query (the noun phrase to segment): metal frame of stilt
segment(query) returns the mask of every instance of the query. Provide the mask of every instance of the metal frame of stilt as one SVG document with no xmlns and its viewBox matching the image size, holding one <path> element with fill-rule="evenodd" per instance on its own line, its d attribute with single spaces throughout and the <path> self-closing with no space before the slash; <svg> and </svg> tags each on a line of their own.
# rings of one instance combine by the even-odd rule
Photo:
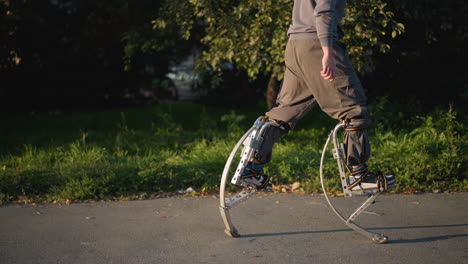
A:
<svg viewBox="0 0 468 264">
<path fill-rule="evenodd" d="M 368 238 L 373 242 L 378 244 L 382 244 L 388 242 L 388 237 L 382 234 L 374 233 L 355 223 L 356 218 L 368 207 L 375 202 L 376 198 L 380 195 L 382 190 L 366 191 L 357 186 L 351 190 L 348 186 L 348 181 L 345 169 L 345 157 L 343 144 L 340 143 L 337 135 L 340 129 L 342 129 L 348 125 L 359 126 L 359 123 L 347 123 L 343 121 L 335 126 L 335 128 L 330 132 L 323 149 L 320 164 L 320 176 L 323 193 L 329 205 L 336 215 L 348 226 L 354 230 Z M 333 157 L 337 161 L 343 193 L 345 197 L 368 195 L 368 199 L 347 218 L 343 216 L 335 206 L 329 197 L 325 183 L 323 168 L 323 164 L 328 145 L 331 140 L 333 143 Z"/>
<path fill-rule="evenodd" d="M 349 227 L 368 238 L 373 242 L 379 244 L 387 243 L 388 239 L 385 235 L 371 232 L 360 226 L 354 222 L 359 215 L 368 207 L 373 204 L 381 192 L 377 190 L 370 192 L 357 187 L 352 190 L 348 189 L 348 181 L 345 170 L 345 158 L 343 144 L 339 142 L 337 135 L 340 129 L 348 125 L 359 125 L 355 123 L 340 122 L 330 133 L 323 149 L 320 164 L 320 178 L 324 195 L 330 207 L 341 220 Z M 251 160 L 256 150 L 260 147 L 263 140 L 263 133 L 266 128 L 271 125 L 277 125 L 277 122 L 262 122 L 263 117 L 259 117 L 254 124 L 239 140 L 231 152 L 226 162 L 223 172 L 220 184 L 220 211 L 225 227 L 225 233 L 230 236 L 235 237 L 241 236 L 232 222 L 229 210 L 240 202 L 256 192 L 256 187 L 245 185 L 243 190 L 228 197 L 226 195 L 226 185 L 228 176 L 230 173 L 232 163 L 241 146 L 243 146 L 242 152 L 240 153 L 241 159 L 235 171 L 231 183 L 240 184 L 239 178 L 242 174 L 246 164 Z M 328 196 L 327 189 L 325 183 L 323 169 L 323 164 L 328 145 L 331 140 L 334 145 L 333 152 L 333 156 L 337 161 L 343 192 L 345 197 L 368 195 L 368 199 L 356 210 L 347 218 L 343 216 L 335 206 Z"/>
<path fill-rule="evenodd" d="M 252 159 L 255 152 L 261 145 L 263 141 L 263 135 L 266 128 L 272 125 L 279 125 L 273 121 L 264 122 L 263 117 L 259 117 L 254 124 L 239 140 L 230 154 L 225 165 L 222 176 L 220 186 L 220 211 L 225 227 L 225 233 L 233 237 L 239 237 L 239 234 L 232 222 L 229 210 L 240 202 L 256 192 L 255 186 L 250 186 L 240 181 L 240 177 L 243 173 L 244 169 L 248 162 Z M 230 168 L 235 156 L 238 152 L 242 145 L 243 147 L 242 151 L 240 154 L 241 159 L 234 173 L 231 183 L 244 186 L 243 190 L 228 197 L 226 197 L 226 186 L 227 178 L 230 173 Z"/>
</svg>

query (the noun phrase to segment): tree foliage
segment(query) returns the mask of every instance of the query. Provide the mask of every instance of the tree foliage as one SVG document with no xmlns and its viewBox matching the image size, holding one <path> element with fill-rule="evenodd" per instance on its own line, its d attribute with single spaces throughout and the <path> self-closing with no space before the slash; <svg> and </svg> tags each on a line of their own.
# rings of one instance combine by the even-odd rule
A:
<svg viewBox="0 0 468 264">
<path fill-rule="evenodd" d="M 117 0 L 113 1 L 103 0 L 88 1 L 84 0 L 0 0 L 0 77 L 2 81 L 0 89 L 0 97 L 11 99 L 0 107 L 7 109 L 35 109 L 115 106 L 154 101 L 171 95 L 163 85 L 167 79 L 166 75 L 169 70 L 169 61 L 177 56 L 163 48 L 167 46 L 162 40 L 170 39 L 167 35 L 154 31 L 151 22 L 161 3 L 159 0 L 141 0 L 137 1 Z"/>
<path fill-rule="evenodd" d="M 136 1 L 120 0 L 0 0 L 0 98 L 10 98 L 1 107 L 7 109 L 12 107 L 32 109 L 43 108 L 68 107 L 74 104 L 81 107 L 118 105 L 127 101 L 123 97 L 131 93 L 136 103 L 146 102 L 139 91 L 141 87 L 152 88 L 152 93 L 160 98 L 165 96 L 164 81 L 172 63 L 180 61 L 194 49 L 202 51 L 196 67 L 212 80 L 217 71 L 225 81 L 219 90 L 235 90 L 244 97 L 247 90 L 252 89 L 257 99 L 248 94 L 249 99 L 257 100 L 260 93 L 259 86 L 277 86 L 283 72 L 284 49 L 287 40 L 286 31 L 291 21 L 292 0 L 269 0 L 259 1 L 237 0 L 143 0 Z M 370 97 L 388 95 L 399 100 L 415 98 L 428 105 L 468 99 L 466 56 L 468 41 L 467 15 L 468 7 L 465 0 L 423 0 L 419 1 L 375 0 L 348 0 L 343 26 L 346 36 L 343 40 L 347 45 L 355 66 L 360 73 L 373 71 L 361 77 Z"/>
<path fill-rule="evenodd" d="M 205 30 L 201 41 L 206 47 L 201 56 L 202 66 L 208 66 L 214 70 L 220 70 L 225 62 L 233 63 L 237 67 L 246 71 L 250 77 L 274 74 L 281 80 L 283 72 L 284 51 L 287 40 L 286 32 L 291 22 L 292 0 L 271 0 L 259 1 L 237 0 L 220 0 L 216 1 L 204 0 L 171 0 L 166 2 L 163 8 L 164 15 L 153 22 L 156 29 L 162 29 L 169 25 L 178 25 L 180 30 L 179 35 L 188 40 L 192 33 L 193 26 L 199 24 L 203 25 Z M 386 52 L 390 47 L 391 39 L 402 33 L 405 27 L 393 19 L 394 14 L 390 11 L 383 0 L 349 1 L 346 11 L 346 15 L 343 20 L 343 24 L 347 37 L 343 40 L 348 46 L 358 70 L 372 69 L 372 56 L 374 52 Z"/>
<path fill-rule="evenodd" d="M 354 0 L 348 2 L 343 20 L 343 28 L 345 35 L 343 42 L 348 46 L 349 52 L 353 59 L 353 63 L 359 72 L 371 72 L 374 68 L 374 53 L 387 53 L 391 47 L 392 40 L 404 32 L 405 27 L 402 23 L 395 19 L 395 14 L 388 5 L 385 0 Z"/>
<path fill-rule="evenodd" d="M 410 1 L 386 0 L 390 9 L 394 11 L 395 18 L 405 24 L 405 34 L 393 41 L 391 50 L 384 56 L 375 54 L 376 69 L 367 80 L 366 86 L 373 87 L 374 96 L 387 96 L 401 102 L 425 105 L 429 111 L 436 105 L 446 106 L 451 104 L 468 110 L 466 103 L 468 99 L 468 69 L 467 65 L 468 27 L 468 3 L 464 0 L 449 0 L 445 1 L 431 0 Z"/>
</svg>

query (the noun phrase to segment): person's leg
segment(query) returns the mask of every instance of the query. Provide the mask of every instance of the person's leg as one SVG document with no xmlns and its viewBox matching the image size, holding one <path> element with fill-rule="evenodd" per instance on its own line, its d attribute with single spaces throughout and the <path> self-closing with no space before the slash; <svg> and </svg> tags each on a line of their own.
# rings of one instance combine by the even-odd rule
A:
<svg viewBox="0 0 468 264">
<path fill-rule="evenodd" d="M 362 87 L 345 50 L 339 45 L 334 45 L 337 70 L 334 82 L 323 79 L 320 73 L 322 66 L 321 60 L 323 55 L 319 39 L 308 39 L 306 40 L 294 40 L 296 51 L 290 59 L 296 62 L 295 76 L 298 76 L 303 81 L 303 85 L 325 113 L 336 119 L 362 123 L 361 127 L 355 127 L 345 131 L 344 141 L 348 164 L 348 166 L 357 166 L 365 163 L 368 159 L 370 155 L 370 146 L 368 141 L 366 128 L 370 123 L 369 111 L 367 107 L 366 100 Z M 273 115 L 269 115 L 274 119 L 276 114 L 272 111 Z M 289 121 L 296 121 L 294 120 L 285 120 L 280 118 L 280 120 Z"/>
<path fill-rule="evenodd" d="M 260 189 L 267 185 L 269 177 L 263 174 L 263 166 L 272 160 L 272 150 L 275 143 L 282 135 L 286 134 L 289 130 L 294 128 L 296 124 L 305 114 L 309 112 L 315 103 L 314 97 L 303 81 L 301 76 L 297 75 L 298 68 L 297 67 L 294 43 L 288 42 L 285 59 L 286 67 L 282 86 L 277 98 L 277 106 L 266 113 L 266 118 L 265 123 L 269 121 L 275 121 L 279 126 L 270 126 L 266 128 L 263 137 L 263 141 L 261 145 L 254 155 L 253 159 L 246 166 L 244 172 L 241 177 L 248 183 L 256 186 Z"/>
<path fill-rule="evenodd" d="M 277 106 L 268 111 L 265 115 L 270 120 L 276 121 L 280 126 L 278 127 L 272 126 L 266 129 L 263 143 L 259 150 L 255 155 L 255 163 L 266 164 L 271 160 L 273 146 L 278 139 L 296 126 L 297 122 L 306 114 L 310 111 L 315 103 L 315 98 L 305 84 L 302 76 L 297 73 L 299 71 L 296 59 L 296 46 L 295 41 L 289 41 L 286 49 L 285 60 L 286 68 L 282 85 L 276 101 L 277 102 Z"/>
<path fill-rule="evenodd" d="M 322 110 L 330 116 L 343 121 L 353 122 L 358 125 L 350 125 L 345 128 L 344 137 L 343 141 L 344 145 L 347 164 L 352 174 L 354 173 L 359 176 L 368 174 L 366 163 L 370 156 L 370 146 L 368 138 L 367 128 L 370 124 L 370 116 L 364 92 L 361 84 L 353 68 L 347 53 L 343 46 L 339 42 L 334 46 L 337 69 L 336 75 L 333 82 L 325 80 L 320 76 L 320 71 L 322 67 L 321 60 L 323 53 L 320 44 L 318 40 L 302 40 L 301 45 L 299 45 L 298 58 L 302 71 L 308 73 L 303 75 L 308 88 L 314 96 Z M 394 177 L 389 180 L 390 185 L 394 183 Z M 369 179 L 373 177 L 369 174 Z"/>
</svg>

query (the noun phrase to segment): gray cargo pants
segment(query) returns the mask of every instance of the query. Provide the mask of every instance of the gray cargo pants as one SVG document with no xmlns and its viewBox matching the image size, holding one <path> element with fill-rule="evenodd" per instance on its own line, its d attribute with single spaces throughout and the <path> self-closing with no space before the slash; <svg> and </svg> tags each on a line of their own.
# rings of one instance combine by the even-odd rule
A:
<svg viewBox="0 0 468 264">
<path fill-rule="evenodd" d="M 265 114 L 271 119 L 286 122 L 293 129 L 298 121 L 317 103 L 322 110 L 330 116 L 336 119 L 362 122 L 363 126 L 352 131 L 345 131 L 343 140 L 348 166 L 356 166 L 366 163 L 370 155 L 370 146 L 366 127 L 370 124 L 369 112 L 364 91 L 351 63 L 347 52 L 342 44 L 337 42 L 334 46 L 337 69 L 335 80 L 331 82 L 322 78 L 320 74 L 322 67 L 322 59 L 323 53 L 318 39 L 290 39 L 287 44 L 285 58 L 286 69 L 282 86 L 277 98 L 277 106 Z M 271 160 L 273 144 L 285 133 L 276 127 L 267 128 L 264 144 L 255 156 L 258 161 L 263 164 Z"/>
</svg>

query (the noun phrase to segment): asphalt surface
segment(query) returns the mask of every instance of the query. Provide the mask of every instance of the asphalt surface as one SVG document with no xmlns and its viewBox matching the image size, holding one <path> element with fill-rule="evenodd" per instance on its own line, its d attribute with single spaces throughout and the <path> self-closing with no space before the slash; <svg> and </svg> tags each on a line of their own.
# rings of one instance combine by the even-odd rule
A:
<svg viewBox="0 0 468 264">
<path fill-rule="evenodd" d="M 287 194 L 255 194 L 231 210 L 233 221 L 242 235 L 239 239 L 225 236 L 222 220 L 219 214 L 217 197 L 175 197 L 141 201 L 84 203 L 67 205 L 9 206 L 0 207 L 0 264 L 19 263 L 248 263 L 411 263 L 468 263 L 468 193 L 449 193 L 451 194 L 383 195 L 355 221 L 374 232 L 383 233 L 390 238 L 389 243 L 382 245 L 373 244 L 368 239 L 347 227 L 328 207 L 323 196 Z M 332 200 L 346 212 L 360 205 L 361 198 L 347 198 L 337 197 Z"/>
</svg>

